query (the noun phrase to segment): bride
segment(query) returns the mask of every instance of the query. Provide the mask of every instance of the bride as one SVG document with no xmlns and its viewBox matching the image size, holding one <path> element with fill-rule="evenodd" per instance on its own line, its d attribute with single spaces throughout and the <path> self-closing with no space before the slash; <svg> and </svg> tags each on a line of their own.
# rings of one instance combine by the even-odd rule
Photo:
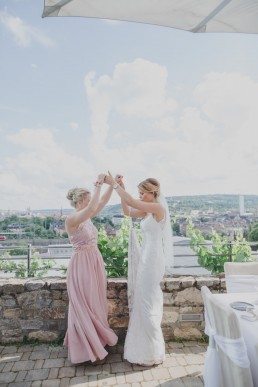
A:
<svg viewBox="0 0 258 387">
<path fill-rule="evenodd" d="M 136 200 L 126 191 L 121 177 L 116 177 L 116 181 L 110 174 L 106 177 L 105 182 L 112 185 L 121 199 L 121 203 L 124 214 L 131 217 L 142 218 L 141 225 L 142 239 L 141 248 L 138 244 L 137 238 L 132 229 L 131 238 L 129 242 L 128 263 L 128 298 L 130 317 L 128 329 L 125 342 L 124 354 L 124 358 L 130 362 L 148 366 L 162 363 L 165 359 L 165 345 L 161 327 L 161 323 L 163 311 L 163 296 L 160 284 L 166 269 L 171 269 L 173 265 L 172 242 L 172 236 L 169 212 L 166 200 L 160 193 L 160 183 L 155 179 L 149 178 L 141 182 L 138 186 L 140 200 Z"/>
</svg>

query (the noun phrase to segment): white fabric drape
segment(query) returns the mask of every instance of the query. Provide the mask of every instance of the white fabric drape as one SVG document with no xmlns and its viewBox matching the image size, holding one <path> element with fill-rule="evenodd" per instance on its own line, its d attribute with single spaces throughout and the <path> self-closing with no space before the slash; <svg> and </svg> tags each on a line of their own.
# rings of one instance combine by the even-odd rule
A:
<svg viewBox="0 0 258 387">
<path fill-rule="evenodd" d="M 164 207 L 165 211 L 165 221 L 162 232 L 162 240 L 164 253 L 165 261 L 165 269 L 164 271 L 166 275 L 170 275 L 173 274 L 174 261 L 173 248 L 173 240 L 170 215 L 168 204 L 163 194 L 159 194 L 161 195 L 158 198 L 158 202 Z"/>
<path fill-rule="evenodd" d="M 227 292 L 230 293 L 249 292 L 253 292 L 258 291 L 258 275 L 227 275 L 225 276 Z"/>
<path fill-rule="evenodd" d="M 137 273 L 138 266 L 140 258 L 140 248 L 138 240 L 135 229 L 133 228 L 132 221 L 131 221 L 129 234 L 128 249 L 128 282 L 127 286 L 128 298 L 128 302 L 129 314 L 131 314 L 132 306 L 133 306 L 134 294 L 135 284 Z"/>
<path fill-rule="evenodd" d="M 221 387 L 221 382 L 220 378 L 221 372 L 220 361 L 219 357 L 218 348 L 220 348 L 231 360 L 234 363 L 240 367 L 245 368 L 249 368 L 250 364 L 245 343 L 243 337 L 236 339 L 232 339 L 221 336 L 216 333 L 215 330 L 211 327 L 207 313 L 205 312 L 205 332 L 209 337 L 209 345 L 205 356 L 204 371 L 204 381 L 205 387 Z"/>
</svg>

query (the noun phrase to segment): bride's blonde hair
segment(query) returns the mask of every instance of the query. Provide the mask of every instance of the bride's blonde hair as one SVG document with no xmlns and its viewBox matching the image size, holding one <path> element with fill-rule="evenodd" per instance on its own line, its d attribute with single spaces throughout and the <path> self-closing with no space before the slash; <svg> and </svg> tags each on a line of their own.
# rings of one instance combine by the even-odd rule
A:
<svg viewBox="0 0 258 387">
<path fill-rule="evenodd" d="M 139 189 L 144 192 L 149 193 L 153 193 L 155 198 L 159 197 L 160 193 L 160 184 L 157 179 L 152 178 L 148 178 L 138 184 L 138 189 Z"/>
<path fill-rule="evenodd" d="M 71 206 L 75 208 L 77 203 L 82 200 L 83 200 L 86 195 L 90 193 L 90 191 L 84 188 L 80 188 L 76 187 L 74 188 L 69 190 L 66 196 L 69 201 L 70 199 L 70 202 Z"/>
</svg>

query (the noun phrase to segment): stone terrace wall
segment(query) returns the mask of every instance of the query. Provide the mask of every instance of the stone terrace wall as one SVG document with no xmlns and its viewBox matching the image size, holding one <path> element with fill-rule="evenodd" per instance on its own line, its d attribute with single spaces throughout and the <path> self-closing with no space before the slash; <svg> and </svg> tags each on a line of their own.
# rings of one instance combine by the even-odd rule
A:
<svg viewBox="0 0 258 387">
<path fill-rule="evenodd" d="M 25 339 L 37 339 L 44 342 L 52 341 L 65 334 L 67 323 L 68 301 L 66 280 L 58 278 L 46 278 L 44 279 L 0 279 L 0 344 L 24 341 Z M 225 279 L 221 277 L 197 277 L 183 276 L 166 278 L 161 284 L 164 296 L 164 312 L 162 326 L 165 340 L 181 339 L 197 339 L 204 335 L 203 308 L 203 303 L 200 290 L 203 285 L 208 286 L 212 292 L 225 292 Z M 120 340 L 124 339 L 128 323 L 127 290 L 127 280 L 122 278 L 108 279 L 108 301 L 109 323 L 119 336 Z"/>
</svg>

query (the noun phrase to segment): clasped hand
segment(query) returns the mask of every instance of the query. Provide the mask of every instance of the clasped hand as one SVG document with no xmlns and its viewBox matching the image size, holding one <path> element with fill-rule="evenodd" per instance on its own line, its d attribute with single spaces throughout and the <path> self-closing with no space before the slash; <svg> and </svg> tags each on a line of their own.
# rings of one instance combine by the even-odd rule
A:
<svg viewBox="0 0 258 387">
<path fill-rule="evenodd" d="M 121 174 L 117 174 L 115 177 L 115 179 L 109 171 L 108 170 L 108 175 L 105 176 L 104 181 L 107 184 L 112 185 L 116 183 L 120 185 L 123 189 L 124 188 L 123 177 Z"/>
</svg>

